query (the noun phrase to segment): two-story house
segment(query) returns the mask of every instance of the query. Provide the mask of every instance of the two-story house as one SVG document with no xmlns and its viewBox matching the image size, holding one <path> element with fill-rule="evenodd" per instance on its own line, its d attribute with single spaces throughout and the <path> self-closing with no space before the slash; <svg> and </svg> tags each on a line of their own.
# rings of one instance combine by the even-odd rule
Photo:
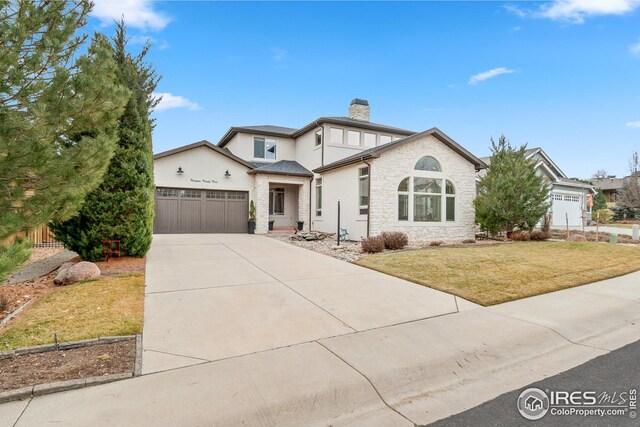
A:
<svg viewBox="0 0 640 427">
<path fill-rule="evenodd" d="M 218 233 L 247 232 L 249 202 L 255 202 L 256 233 L 267 233 L 271 221 L 275 229 L 294 228 L 299 222 L 305 228 L 335 233 L 338 227 L 338 202 L 340 202 L 340 227 L 346 229 L 350 239 L 356 240 L 385 231 L 404 231 L 412 240 L 462 240 L 474 237 L 474 216 L 475 178 L 478 171 L 486 167 L 484 163 L 437 128 L 416 132 L 370 122 L 370 105 L 366 100 L 354 99 L 350 104 L 348 117 L 321 117 L 298 129 L 268 125 L 232 127 L 215 145 L 205 140 L 154 155 L 156 202 L 155 233 Z"/>
</svg>

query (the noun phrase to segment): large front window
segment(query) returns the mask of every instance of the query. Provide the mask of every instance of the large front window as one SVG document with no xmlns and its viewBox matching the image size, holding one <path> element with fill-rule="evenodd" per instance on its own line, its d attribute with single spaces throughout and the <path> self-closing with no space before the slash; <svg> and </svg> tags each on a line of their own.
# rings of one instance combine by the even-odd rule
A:
<svg viewBox="0 0 640 427">
<path fill-rule="evenodd" d="M 437 160 L 429 156 L 425 156 L 416 163 L 412 175 L 401 180 L 398 186 L 398 221 L 427 222 L 452 222 L 456 220 L 456 211 L 455 188 L 453 182 L 444 178 L 440 164 Z"/>
<path fill-rule="evenodd" d="M 269 207 L 269 215 L 284 215 L 284 198 L 285 192 L 284 188 L 275 188 L 270 190 Z"/>
<path fill-rule="evenodd" d="M 358 188 L 359 212 L 361 215 L 365 215 L 368 213 L 369 203 L 369 167 L 358 168 Z"/>
<path fill-rule="evenodd" d="M 276 140 L 274 139 L 258 137 L 254 137 L 254 158 L 263 159 L 276 160 Z"/>
</svg>

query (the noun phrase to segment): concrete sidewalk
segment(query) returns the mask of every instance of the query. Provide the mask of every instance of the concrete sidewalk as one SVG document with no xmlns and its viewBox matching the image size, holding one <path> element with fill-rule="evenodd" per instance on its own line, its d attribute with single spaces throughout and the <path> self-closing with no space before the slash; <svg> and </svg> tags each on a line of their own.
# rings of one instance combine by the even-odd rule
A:
<svg viewBox="0 0 640 427">
<path fill-rule="evenodd" d="M 374 312 L 349 310 L 338 301 L 324 300 L 305 279 L 295 278 L 296 272 L 277 271 L 281 267 L 263 263 L 275 281 L 262 283 L 263 293 L 288 283 L 325 308 L 312 315 L 320 324 L 314 327 L 315 336 L 304 336 L 309 341 L 236 356 L 239 340 L 231 343 L 228 358 L 211 362 L 202 359 L 197 365 L 163 371 L 125 381 L 0 405 L 0 425 L 41 425 L 152 426 L 161 425 L 268 426 L 351 425 L 374 426 L 426 424 L 470 408 L 504 393 L 569 369 L 593 358 L 640 339 L 640 273 L 487 308 L 477 308 L 377 327 L 385 318 L 373 316 Z M 346 301 L 370 301 L 363 289 L 349 293 L 351 287 L 365 286 L 355 281 L 345 289 Z M 248 334 L 261 318 L 257 315 L 254 321 L 226 326 L 237 334 Z M 253 310 L 271 300 L 297 310 L 285 297 L 267 294 Z M 187 349 L 209 357 L 224 351 L 216 347 L 201 346 Z M 172 289 L 148 295 L 188 294 L 197 292 Z M 351 316 L 346 326 L 329 321 L 326 315 L 334 319 Z M 271 327 L 283 318 L 266 316 L 262 321 Z M 317 277 L 320 286 L 336 286 L 329 278 Z M 331 334 L 338 327 L 337 336 L 323 337 L 323 327 Z M 249 253 L 254 245 L 234 251 Z M 244 284 L 224 289 L 243 289 Z M 295 258 L 296 250 L 284 256 Z M 356 279 L 357 273 L 344 276 Z"/>
</svg>

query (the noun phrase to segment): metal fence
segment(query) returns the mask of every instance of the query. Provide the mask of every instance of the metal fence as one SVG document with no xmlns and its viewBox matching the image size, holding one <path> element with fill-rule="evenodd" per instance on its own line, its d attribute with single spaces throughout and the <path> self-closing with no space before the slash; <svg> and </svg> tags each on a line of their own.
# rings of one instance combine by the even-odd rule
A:
<svg viewBox="0 0 640 427">
<path fill-rule="evenodd" d="M 26 238 L 32 242 L 35 247 L 64 247 L 63 243 L 56 240 L 54 234 L 47 225 L 36 227 L 26 230 Z"/>
</svg>

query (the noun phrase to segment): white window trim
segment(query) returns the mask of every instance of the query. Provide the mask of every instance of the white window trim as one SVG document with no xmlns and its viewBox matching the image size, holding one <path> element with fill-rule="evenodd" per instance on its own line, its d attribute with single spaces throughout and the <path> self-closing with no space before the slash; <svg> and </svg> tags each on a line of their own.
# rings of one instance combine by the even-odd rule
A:
<svg viewBox="0 0 640 427">
<path fill-rule="evenodd" d="M 251 148 L 252 152 L 252 159 L 267 162 L 274 162 L 278 161 L 278 147 L 279 143 L 278 138 L 259 135 L 252 135 L 252 144 Z M 267 139 L 275 141 L 276 150 L 274 159 L 269 159 L 265 157 L 255 157 L 255 138 L 260 138 L 265 140 L 265 156 L 266 154 L 266 143 Z"/>
<path fill-rule="evenodd" d="M 315 215 L 318 219 L 322 217 L 322 211 L 323 197 L 324 195 L 322 190 L 323 184 L 323 179 L 324 178 L 320 177 L 319 178 L 315 178 Z M 320 198 L 320 203 L 321 205 L 319 209 L 317 205 L 318 199 L 317 193 L 319 187 L 321 191 Z"/>
<path fill-rule="evenodd" d="M 358 177 L 358 215 L 363 216 L 368 215 L 370 202 L 369 197 L 371 181 L 370 180 L 370 168 L 371 167 L 367 166 L 357 168 Z M 368 180 L 368 185 L 369 190 L 367 196 L 367 201 L 368 201 L 367 205 L 360 205 L 360 180 Z M 367 168 L 367 174 L 361 176 L 360 171 Z M 361 213 L 362 209 L 367 209 L 367 213 Z"/>
</svg>

